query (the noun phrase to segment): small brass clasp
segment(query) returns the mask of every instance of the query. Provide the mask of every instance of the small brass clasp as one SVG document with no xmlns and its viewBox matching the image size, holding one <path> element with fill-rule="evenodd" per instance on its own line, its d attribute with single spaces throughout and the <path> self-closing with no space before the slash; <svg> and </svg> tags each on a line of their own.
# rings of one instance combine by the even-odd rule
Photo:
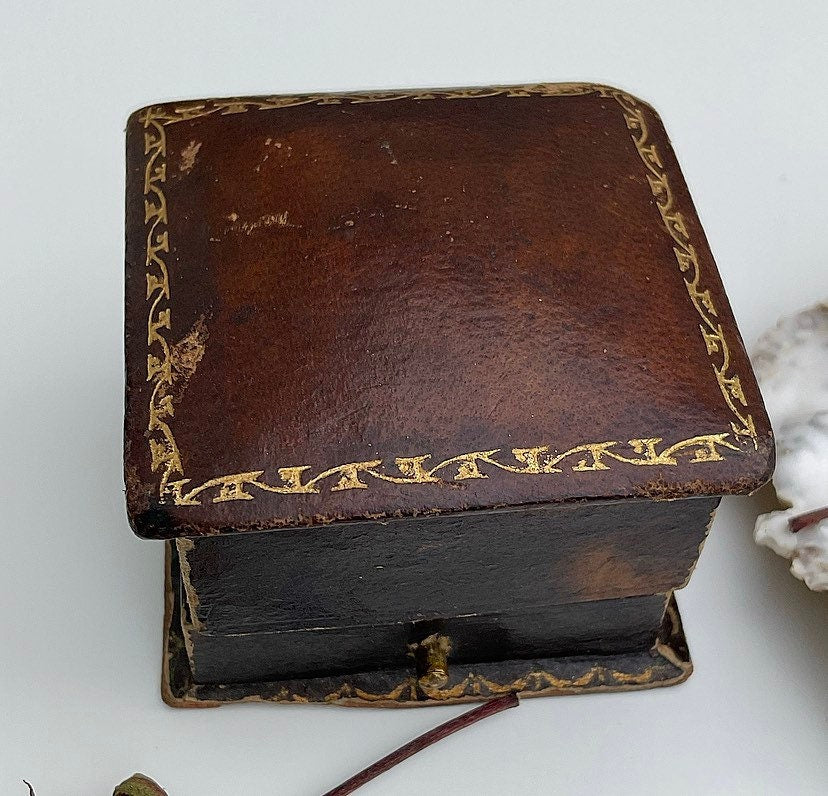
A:
<svg viewBox="0 0 828 796">
<path fill-rule="evenodd" d="M 439 689 L 445 686 L 449 680 L 448 656 L 451 651 L 451 642 L 447 636 L 435 633 L 427 637 L 417 644 L 412 645 L 408 648 L 416 660 L 418 676 L 418 683 L 422 688 Z"/>
</svg>

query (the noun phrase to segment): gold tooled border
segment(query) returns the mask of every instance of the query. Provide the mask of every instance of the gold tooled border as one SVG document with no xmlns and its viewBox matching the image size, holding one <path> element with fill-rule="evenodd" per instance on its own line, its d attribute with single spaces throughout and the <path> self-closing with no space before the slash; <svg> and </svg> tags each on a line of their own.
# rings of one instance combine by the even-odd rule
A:
<svg viewBox="0 0 828 796">
<path fill-rule="evenodd" d="M 254 499 L 250 488 L 282 494 L 320 493 L 323 480 L 331 483 L 330 492 L 370 487 L 360 476 L 401 484 L 419 484 L 490 477 L 479 465 L 516 474 L 549 474 L 563 472 L 556 465 L 573 456 L 573 472 L 608 470 L 611 462 L 635 465 L 677 466 L 680 451 L 694 462 L 720 461 L 722 449 L 741 450 L 727 439 L 732 435 L 737 443 L 748 441 L 758 448 L 756 429 L 737 373 L 733 372 L 730 351 L 710 291 L 703 286 L 700 265 L 682 213 L 677 210 L 669 181 L 638 100 L 614 88 L 590 83 L 561 83 L 503 87 L 235 98 L 144 109 L 138 117 L 144 128 L 145 167 L 143 189 L 146 232 L 146 299 L 149 305 L 147 328 L 147 381 L 152 383 L 147 431 L 153 473 L 160 470 L 159 501 L 181 506 L 199 505 L 201 493 L 212 493 L 212 502 Z M 592 95 L 610 98 L 618 102 L 638 153 L 646 169 L 646 176 L 665 229 L 674 242 L 674 254 L 693 305 L 701 320 L 700 329 L 723 399 L 734 418 L 730 432 L 704 434 L 662 446 L 663 439 L 643 436 L 624 443 L 620 441 L 586 442 L 559 454 L 546 446 L 510 449 L 514 462 L 496 459 L 501 449 L 464 453 L 432 465 L 431 454 L 394 458 L 395 471 L 387 471 L 384 460 L 376 459 L 337 465 L 312 476 L 308 465 L 277 468 L 280 484 L 262 482 L 263 469 L 214 477 L 194 486 L 185 476 L 181 456 L 170 425 L 174 412 L 171 390 L 175 376 L 165 332 L 170 330 L 170 283 L 166 255 L 170 252 L 165 184 L 167 148 L 165 126 L 203 116 L 235 114 L 252 110 L 272 110 L 307 104 L 355 104 L 402 100 L 446 100 L 497 96 L 524 97 L 535 95 L 549 97 Z"/>
</svg>

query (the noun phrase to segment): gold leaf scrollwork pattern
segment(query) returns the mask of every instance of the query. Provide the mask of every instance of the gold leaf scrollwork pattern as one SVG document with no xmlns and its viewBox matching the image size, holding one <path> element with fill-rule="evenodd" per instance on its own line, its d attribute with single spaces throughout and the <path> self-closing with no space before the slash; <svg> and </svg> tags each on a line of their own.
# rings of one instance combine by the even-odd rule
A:
<svg viewBox="0 0 828 796">
<path fill-rule="evenodd" d="M 329 492 L 369 488 L 371 480 L 410 485 L 488 478 L 490 472 L 503 471 L 520 475 L 537 475 L 563 473 L 565 468 L 573 472 L 589 472 L 609 469 L 617 463 L 635 466 L 676 466 L 682 457 L 693 463 L 721 461 L 725 450 L 740 450 L 728 440 L 729 432 L 697 436 L 664 447 L 660 438 L 634 439 L 625 444 L 614 441 L 582 444 L 561 452 L 552 451 L 548 446 L 511 449 L 511 461 L 498 449 L 472 452 L 448 458 L 429 466 L 430 455 L 394 459 L 395 471 L 389 471 L 381 459 L 349 463 L 330 468 L 310 478 L 308 466 L 278 468 L 279 484 L 262 481 L 263 470 L 221 476 L 191 487 L 189 478 L 169 481 L 166 487 L 175 505 L 186 506 L 200 505 L 202 496 L 211 495 L 214 503 L 236 500 L 253 500 L 255 490 L 287 495 L 318 494 L 326 488 Z"/>
<path fill-rule="evenodd" d="M 501 683 L 496 682 L 482 675 L 471 672 L 460 682 L 451 687 L 439 689 L 420 686 L 424 694 L 430 699 L 437 701 L 453 700 L 468 696 L 492 697 L 515 692 L 523 694 L 540 693 L 555 691 L 567 691 L 615 686 L 643 685 L 652 682 L 656 676 L 656 667 L 650 667 L 638 673 L 626 673 L 601 665 L 592 667 L 580 676 L 574 677 L 561 677 L 546 671 L 533 671 L 512 681 Z"/>
<path fill-rule="evenodd" d="M 713 360 L 713 369 L 721 392 L 728 407 L 737 420 L 731 422 L 732 432 L 739 438 L 750 440 L 757 449 L 758 443 L 754 421 L 751 414 L 746 411 L 747 404 L 738 374 L 733 373 L 730 350 L 710 291 L 703 286 L 700 264 L 683 216 L 676 206 L 669 179 L 655 145 L 650 141 L 649 130 L 644 114 L 635 99 L 621 92 L 614 92 L 613 96 L 622 108 L 625 121 L 639 155 L 647 170 L 646 176 L 665 228 L 674 241 L 674 254 L 692 303 L 701 320 L 700 329 L 707 353 Z"/>
<path fill-rule="evenodd" d="M 369 488 L 371 480 L 410 485 L 488 478 L 490 472 L 502 471 L 522 475 L 549 475 L 569 470 L 580 473 L 610 469 L 618 464 L 640 466 L 676 466 L 681 455 L 696 463 L 722 460 L 722 450 L 740 450 L 728 440 L 730 433 L 711 433 L 663 446 L 661 437 L 633 439 L 626 444 L 616 441 L 585 443 L 558 453 L 545 446 L 511 449 L 512 460 L 505 459 L 500 449 L 464 453 L 430 465 L 432 455 L 395 458 L 393 471 L 380 459 L 338 465 L 310 477 L 310 465 L 277 468 L 278 483 L 263 481 L 264 469 L 219 476 L 194 486 L 184 475 L 183 461 L 171 428 L 174 409 L 171 389 L 174 377 L 170 348 L 165 332 L 170 332 L 170 281 L 166 257 L 170 249 L 165 191 L 167 150 L 165 125 L 211 115 L 227 115 L 256 110 L 272 110 L 306 104 L 356 104 L 402 100 L 451 100 L 494 96 L 523 97 L 535 95 L 550 97 L 596 94 L 618 102 L 639 156 L 645 165 L 647 179 L 666 230 L 673 240 L 676 259 L 691 300 L 701 320 L 701 334 L 725 402 L 735 418 L 730 427 L 737 440 L 758 441 L 738 374 L 733 372 L 730 351 L 710 293 L 702 284 L 701 268 L 682 214 L 675 207 L 674 197 L 656 145 L 650 141 L 647 122 L 638 102 L 632 96 L 608 87 L 583 83 L 562 83 L 509 87 L 400 92 L 373 92 L 336 95 L 319 94 L 229 99 L 144 109 L 139 117 L 144 131 L 145 168 L 143 186 L 146 240 L 146 297 L 149 307 L 147 327 L 147 381 L 152 384 L 147 432 L 153 473 L 160 471 L 159 500 L 181 506 L 201 505 L 201 497 L 210 495 L 213 503 L 254 499 L 255 490 L 287 495 L 316 494 L 324 487 L 333 492 Z"/>
<path fill-rule="evenodd" d="M 164 497 L 170 477 L 184 474 L 180 455 L 170 424 L 174 411 L 170 390 L 174 378 L 169 344 L 163 331 L 170 331 L 170 296 L 169 273 L 165 258 L 169 251 L 167 205 L 162 186 L 166 179 L 166 134 L 162 122 L 151 108 L 141 115 L 144 131 L 144 153 L 146 158 L 143 186 L 146 233 L 145 263 L 146 285 L 146 299 L 149 304 L 147 342 L 147 381 L 152 382 L 152 391 L 150 395 L 147 432 L 151 457 L 151 468 L 153 472 L 161 471 L 159 494 Z"/>
</svg>

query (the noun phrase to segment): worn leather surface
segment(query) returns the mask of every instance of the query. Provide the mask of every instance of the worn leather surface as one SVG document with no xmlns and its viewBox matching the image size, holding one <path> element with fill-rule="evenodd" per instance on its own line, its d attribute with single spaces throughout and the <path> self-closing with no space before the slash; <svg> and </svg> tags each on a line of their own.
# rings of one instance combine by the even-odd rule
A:
<svg viewBox="0 0 828 796">
<path fill-rule="evenodd" d="M 193 625 L 211 635 L 292 632 L 314 628 L 366 627 L 465 616 L 536 611 L 550 606 L 665 593 L 684 586 L 696 561 L 718 499 L 703 498 L 672 503 L 637 500 L 592 502 L 588 505 L 567 505 L 382 521 L 338 524 L 318 534 L 302 529 L 285 529 L 281 532 L 179 540 L 178 545 L 189 612 Z"/>
<path fill-rule="evenodd" d="M 556 605 L 525 611 L 471 614 L 437 619 L 370 625 L 255 633 L 219 634 L 193 630 L 186 622 L 182 626 L 192 643 L 193 654 L 190 661 L 196 683 L 232 683 L 330 675 L 341 672 L 373 671 L 411 665 L 410 646 L 437 632 L 451 639 L 451 667 L 460 668 L 481 661 L 517 660 L 541 657 L 580 656 L 594 660 L 600 656 L 644 650 L 652 646 L 664 616 L 667 595 L 655 595 Z"/>
<path fill-rule="evenodd" d="M 309 476 L 346 463 L 382 460 L 381 471 L 399 476 L 394 457 L 430 456 L 431 465 L 464 453 L 498 450 L 497 459 L 520 468 L 510 449 L 544 446 L 559 453 L 587 443 L 617 442 L 632 460 L 628 440 L 661 438 L 661 448 L 702 435 L 725 434 L 734 448 L 718 448 L 720 460 L 699 462 L 690 448 L 677 453 L 674 464 L 641 466 L 605 458 L 606 469 L 574 470 L 590 454 L 575 454 L 554 472 L 525 474 L 481 464 L 479 477 L 458 479 L 449 467 L 435 483 L 399 484 L 362 474 L 366 487 L 334 491 L 338 477 L 323 483 L 318 494 L 279 494 L 248 485 L 240 499 L 224 500 L 220 485 L 202 491 L 195 505 L 178 505 L 158 493 L 162 464 L 153 472 L 149 444 L 148 328 L 146 138 L 154 129 L 136 113 L 127 128 L 126 311 L 127 405 L 125 431 L 127 502 L 135 532 L 148 537 L 189 536 L 351 520 L 588 499 L 678 497 L 752 491 L 768 478 L 774 450 L 765 411 L 710 252 L 664 128 L 650 107 L 637 103 L 698 259 L 702 282 L 729 344 L 728 375 L 736 375 L 756 431 L 753 439 L 738 438 L 714 368 L 722 359 L 709 351 L 642 159 L 619 101 L 596 92 L 575 96 L 499 95 L 484 97 L 321 102 L 264 110 L 242 105 L 187 118 L 171 104 L 154 110 L 175 120 L 163 124 L 165 140 L 163 193 L 166 209 L 169 329 L 161 329 L 175 358 L 166 391 L 175 414 L 167 419 L 181 458 L 183 492 L 225 475 L 254 472 L 262 482 L 280 484 L 278 468 L 307 466 Z"/>
<path fill-rule="evenodd" d="M 521 697 L 648 688 L 683 683 L 693 670 L 674 597 L 670 596 L 654 645 L 648 613 L 663 611 L 663 598 L 635 598 L 565 606 L 541 616 L 529 614 L 461 619 L 443 626 L 458 639 L 457 657 L 449 656 L 449 681 L 443 689 L 426 687 L 416 680 L 421 671 L 413 657 L 406 655 L 403 665 L 339 675 L 325 674 L 325 668 L 338 665 L 350 670 L 352 661 L 335 659 L 336 653 L 320 653 L 326 632 L 311 633 L 307 643 L 289 642 L 287 647 L 256 637 L 216 638 L 207 643 L 215 648 L 216 655 L 197 656 L 202 680 L 225 674 L 227 681 L 211 685 L 196 680 L 183 631 L 188 625 L 175 589 L 179 576 L 176 546 L 167 542 L 165 649 L 162 683 L 163 700 L 175 707 L 208 707 L 236 701 L 308 702 L 373 707 L 439 704 L 482 700 L 504 693 L 519 693 Z M 422 628 L 399 628 L 368 628 L 362 644 L 353 633 L 350 640 L 352 652 L 363 655 L 362 663 L 401 661 L 400 647 L 410 637 L 421 639 Z M 291 668 L 310 671 L 316 676 L 282 680 L 278 672 Z M 555 658 L 521 659 L 545 649 L 557 650 Z M 265 671 L 280 679 L 248 682 Z M 206 641 L 203 634 L 195 633 L 191 639 L 196 648 Z M 583 650 L 579 655 L 565 654 L 569 647 Z M 559 635 L 547 638 L 543 624 Z M 490 658 L 495 662 L 479 662 L 479 658 Z"/>
</svg>

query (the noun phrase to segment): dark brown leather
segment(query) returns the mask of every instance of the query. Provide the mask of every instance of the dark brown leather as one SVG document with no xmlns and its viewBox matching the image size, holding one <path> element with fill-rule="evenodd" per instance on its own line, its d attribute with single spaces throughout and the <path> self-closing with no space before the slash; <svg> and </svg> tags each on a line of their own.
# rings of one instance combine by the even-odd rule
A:
<svg viewBox="0 0 828 796">
<path fill-rule="evenodd" d="M 371 626 L 464 616 L 530 612 L 551 606 L 643 596 L 680 589 L 689 578 L 719 499 L 702 498 L 673 503 L 638 500 L 592 502 L 588 505 L 566 505 L 401 519 L 378 522 L 341 523 L 316 534 L 299 527 L 275 533 L 248 534 L 178 541 L 184 588 L 193 625 L 212 635 L 290 632 L 312 628 Z"/>
<path fill-rule="evenodd" d="M 190 662 L 196 683 L 232 683 L 283 679 L 405 667 L 412 663 L 409 649 L 433 632 L 443 633 L 452 640 L 452 665 L 458 667 L 482 661 L 514 660 L 542 657 L 602 656 L 651 648 L 662 623 L 667 595 L 654 595 L 549 606 L 538 609 L 423 620 L 357 626 L 349 625 L 294 631 L 219 634 L 195 630 L 185 621 L 181 630 L 189 637 L 193 652 Z"/>
<path fill-rule="evenodd" d="M 167 542 L 165 648 L 162 687 L 163 700 L 175 707 L 204 707 L 239 701 L 330 704 L 377 707 L 440 704 L 485 700 L 504 693 L 534 696 L 633 690 L 678 684 L 688 678 L 693 669 L 674 596 L 658 595 L 586 602 L 538 611 L 506 612 L 381 625 L 306 628 L 300 632 L 217 635 L 195 629 L 187 615 L 187 603 L 176 598 L 175 584 L 180 583 L 177 545 Z M 442 687 L 423 680 L 423 660 L 416 654 L 429 640 L 449 638 L 448 682 Z"/>
<path fill-rule="evenodd" d="M 666 593 L 685 584 L 698 558 L 718 497 L 670 502 L 640 500 L 608 501 L 389 520 L 341 523 L 314 534 L 301 527 L 276 532 L 177 540 L 181 577 L 179 598 L 196 682 L 280 679 L 346 670 L 361 671 L 405 665 L 409 646 L 438 631 L 452 638 L 452 662 L 603 653 L 650 646 L 661 624 Z"/>
<path fill-rule="evenodd" d="M 263 98 L 160 105 L 133 114 L 127 127 L 126 308 L 127 403 L 125 433 L 127 501 L 134 530 L 146 538 L 197 535 L 587 499 L 688 497 L 753 491 L 768 478 L 774 447 L 766 414 L 706 240 L 663 126 L 651 107 L 614 89 L 579 84 L 405 94 Z"/>
</svg>

